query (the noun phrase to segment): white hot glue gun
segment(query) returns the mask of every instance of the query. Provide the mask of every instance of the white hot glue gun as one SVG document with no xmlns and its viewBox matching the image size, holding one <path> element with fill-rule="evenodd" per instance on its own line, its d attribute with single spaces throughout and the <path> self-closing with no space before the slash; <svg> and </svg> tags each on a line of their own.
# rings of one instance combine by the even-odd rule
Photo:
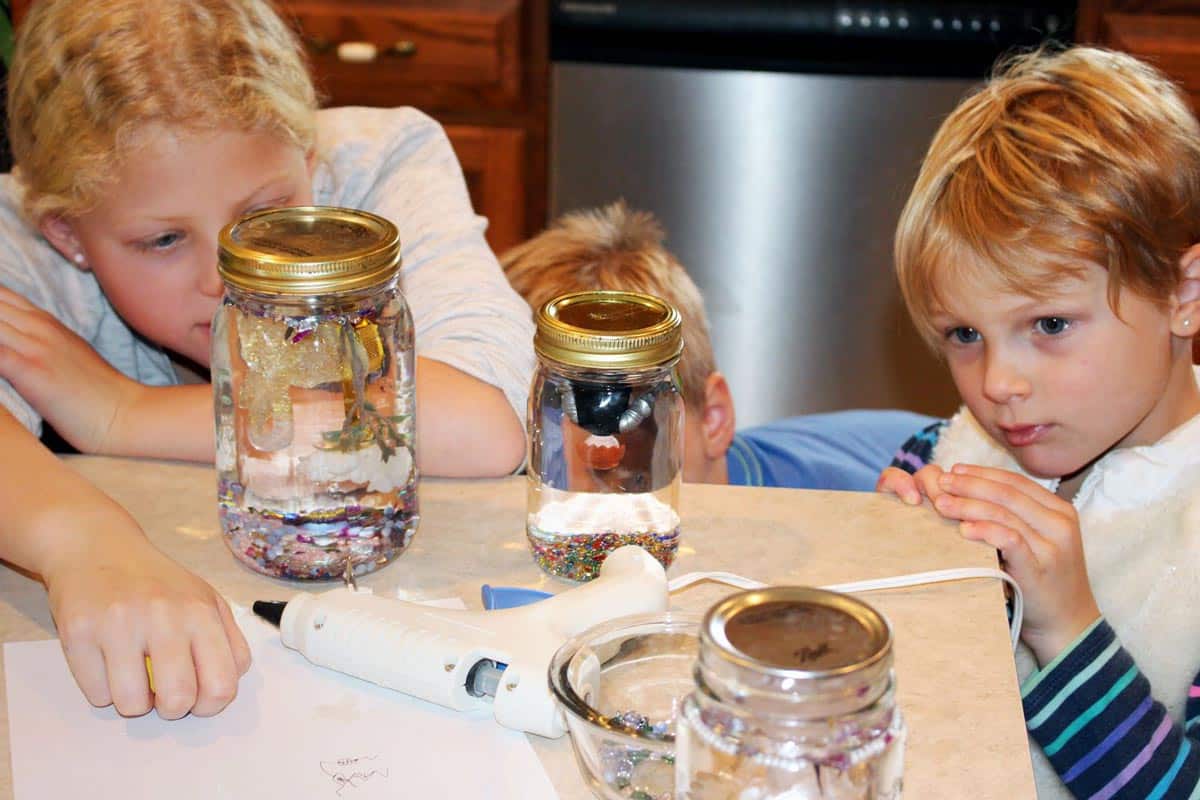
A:
<svg viewBox="0 0 1200 800">
<path fill-rule="evenodd" d="M 552 656 L 566 640 L 588 627 L 620 616 L 667 610 L 668 588 L 664 568 L 642 548 L 630 545 L 614 550 L 603 563 L 597 578 L 540 602 L 511 609 L 488 611 L 442 609 L 341 588 L 319 594 L 299 593 L 285 603 L 262 601 L 253 603 L 255 613 L 280 627 L 283 644 L 302 653 L 310 662 L 457 710 L 476 709 L 491 703 L 496 721 L 507 727 L 553 738 L 564 734 L 563 722 L 548 688 L 547 672 Z"/>
</svg>

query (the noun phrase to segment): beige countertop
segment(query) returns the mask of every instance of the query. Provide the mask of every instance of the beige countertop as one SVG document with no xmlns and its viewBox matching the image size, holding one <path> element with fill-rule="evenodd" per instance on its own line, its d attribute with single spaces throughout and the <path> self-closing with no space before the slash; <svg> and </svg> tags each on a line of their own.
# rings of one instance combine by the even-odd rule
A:
<svg viewBox="0 0 1200 800">
<path fill-rule="evenodd" d="M 908 800 L 955 798 L 1019 800 L 1035 794 L 1000 582 L 973 580 L 864 594 L 893 624 L 899 704 L 908 722 L 904 797 Z M 771 583 L 819 585 L 953 567 L 995 567 L 994 550 L 960 539 L 954 527 L 926 508 L 907 508 L 892 498 L 869 494 L 689 485 L 682 490 L 683 545 L 669 576 L 700 570 L 726 570 Z M 525 483 L 523 477 L 498 480 L 425 480 L 420 487 L 421 524 L 411 547 L 397 562 L 359 581 L 381 593 L 401 588 L 418 597 L 458 596 L 478 609 L 480 584 L 525 586 L 560 592 L 568 584 L 542 574 L 531 559 L 524 537 Z M 249 606 L 254 599 L 281 598 L 302 586 L 257 575 L 236 562 L 221 540 L 216 511 L 215 476 L 210 466 L 76 456 L 67 462 L 128 508 L 158 547 L 208 580 L 234 602 Z M 42 585 L 14 570 L 0 568 L 0 641 L 50 639 L 55 635 Z M 531 740 L 562 799 L 590 798 L 574 763 L 568 739 L 547 740 L 534 736 Z M 673 607 L 700 612 L 733 588 L 702 583 L 672 596 Z M 11 763 L 6 757 L 0 770 L 0 800 L 12 798 Z M 0 743 L 9 751 L 6 701 L 0 695 Z"/>
</svg>

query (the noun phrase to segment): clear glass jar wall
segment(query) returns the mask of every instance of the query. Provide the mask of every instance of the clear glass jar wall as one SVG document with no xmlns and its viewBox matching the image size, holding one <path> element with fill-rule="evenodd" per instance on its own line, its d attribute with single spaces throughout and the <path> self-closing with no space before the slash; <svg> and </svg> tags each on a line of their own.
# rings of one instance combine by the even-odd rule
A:
<svg viewBox="0 0 1200 800">
<path fill-rule="evenodd" d="M 527 535 L 535 560 L 546 572 L 579 582 L 593 578 L 609 551 L 627 544 L 641 545 L 666 567 L 675 559 L 680 535 L 678 504 L 682 471 L 684 410 L 675 370 L 680 350 L 678 313 L 657 298 L 618 292 L 590 292 L 556 298 L 548 306 L 560 333 L 572 327 L 577 337 L 560 350 L 547 341 L 546 308 L 539 312 L 538 365 L 530 395 Z M 628 302 L 636 307 L 633 318 L 621 311 Z M 648 328 L 666 332 L 645 337 L 639 334 Z"/>
<path fill-rule="evenodd" d="M 370 572 L 393 560 L 408 547 L 418 522 L 415 453 L 413 326 L 409 310 L 397 286 L 396 269 L 389 270 L 377 282 L 344 291 L 311 291 L 302 284 L 291 291 L 248 291 L 227 282 L 226 295 L 213 323 L 212 373 L 215 396 L 219 517 L 227 544 L 238 559 L 259 572 L 281 578 L 323 580 Z M 309 245 L 313 261 L 322 257 L 321 248 Z"/>
<path fill-rule="evenodd" d="M 896 703 L 889 634 L 881 647 L 863 648 L 853 641 L 859 630 L 849 614 L 829 613 L 829 606 L 797 612 L 761 594 L 740 611 L 769 629 L 775 616 L 775 629 L 759 640 L 768 644 L 743 647 L 734 636 L 711 635 L 712 621 L 733 599 L 724 601 L 707 614 L 701 629 L 700 654 L 695 671 L 696 689 L 684 699 L 676 727 L 676 799 L 681 800 L 894 800 L 901 798 L 905 725 Z M 808 641 L 797 644 L 794 637 L 780 633 L 786 625 Z"/>
</svg>

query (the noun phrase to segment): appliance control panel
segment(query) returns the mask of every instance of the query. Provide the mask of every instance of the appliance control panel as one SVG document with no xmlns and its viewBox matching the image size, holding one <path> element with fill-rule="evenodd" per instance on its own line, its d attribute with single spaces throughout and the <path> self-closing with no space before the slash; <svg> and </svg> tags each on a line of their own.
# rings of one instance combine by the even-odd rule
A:
<svg viewBox="0 0 1200 800">
<path fill-rule="evenodd" d="M 1048 38 L 1069 39 L 1076 5 L 1068 2 L 1034 4 L 949 2 L 933 3 L 907 2 L 806 2 L 799 0 L 590 0 L 552 0 L 552 23 L 560 27 L 613 29 L 705 34 L 760 34 L 817 36 L 902 41 L 984 42 L 1003 43 Z"/>
</svg>

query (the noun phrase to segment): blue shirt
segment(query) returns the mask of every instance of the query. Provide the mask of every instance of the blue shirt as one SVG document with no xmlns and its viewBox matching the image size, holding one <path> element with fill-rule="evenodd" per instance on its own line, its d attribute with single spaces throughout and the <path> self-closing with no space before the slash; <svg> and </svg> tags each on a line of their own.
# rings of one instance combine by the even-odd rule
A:
<svg viewBox="0 0 1200 800">
<path fill-rule="evenodd" d="M 900 446 L 916 432 L 935 422 L 935 418 L 904 411 L 872 410 L 843 411 L 797 416 L 743 430 L 736 434 L 726 457 L 730 485 L 741 485 L 837 490 L 873 491 L 880 472 L 889 465 Z"/>
</svg>

